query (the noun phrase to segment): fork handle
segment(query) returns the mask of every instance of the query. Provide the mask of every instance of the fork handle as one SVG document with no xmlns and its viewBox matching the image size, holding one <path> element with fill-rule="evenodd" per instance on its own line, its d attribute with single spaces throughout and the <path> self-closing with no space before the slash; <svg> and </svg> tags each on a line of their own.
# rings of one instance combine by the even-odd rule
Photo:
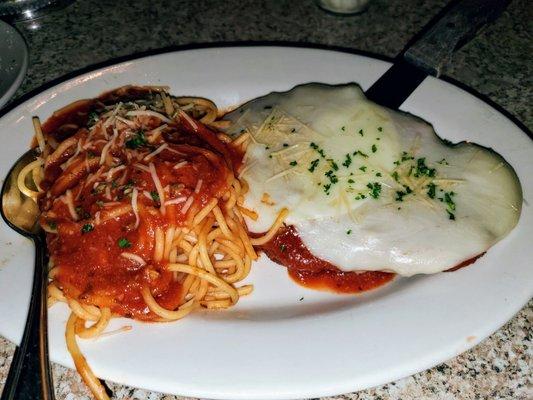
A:
<svg viewBox="0 0 533 400">
<path fill-rule="evenodd" d="M 48 354 L 47 325 L 47 272 L 44 234 L 42 233 L 34 238 L 35 250 L 35 264 L 32 289 L 32 295 L 25 327 L 20 346 L 16 348 L 11 365 L 2 394 L 1 400 L 17 400 L 21 399 L 34 400 L 54 400 L 54 395 Z"/>
</svg>

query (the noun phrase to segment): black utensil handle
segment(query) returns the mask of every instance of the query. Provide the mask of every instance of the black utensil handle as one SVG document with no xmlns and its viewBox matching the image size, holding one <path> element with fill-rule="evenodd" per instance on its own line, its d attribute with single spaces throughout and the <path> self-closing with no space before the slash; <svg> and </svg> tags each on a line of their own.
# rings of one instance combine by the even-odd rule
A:
<svg viewBox="0 0 533 400">
<path fill-rule="evenodd" d="M 404 52 L 404 58 L 410 63 L 430 74 L 439 77 L 443 67 L 450 59 L 453 53 L 473 38 L 479 29 L 486 24 L 497 19 L 510 2 L 510 0 L 464 0 L 454 3 L 449 10 L 426 32 Z"/>
<path fill-rule="evenodd" d="M 20 346 L 16 348 L 13 359 L 2 394 L 1 400 L 17 400 L 21 399 L 30 400 L 51 400 L 55 398 L 53 390 L 48 354 L 47 333 L 47 275 L 45 245 L 44 235 L 40 234 L 34 241 L 36 251 L 32 293 L 25 329 Z"/>
</svg>

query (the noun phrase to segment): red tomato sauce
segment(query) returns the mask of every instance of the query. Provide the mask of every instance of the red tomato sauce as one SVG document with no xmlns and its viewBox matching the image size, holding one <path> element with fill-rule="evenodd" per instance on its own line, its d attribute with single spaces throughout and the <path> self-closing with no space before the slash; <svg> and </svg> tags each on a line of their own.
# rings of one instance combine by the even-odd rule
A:
<svg viewBox="0 0 533 400">
<path fill-rule="evenodd" d="M 154 242 L 153 237 L 156 226 L 163 227 L 167 224 L 159 218 L 144 214 L 138 229 L 130 229 L 135 219 L 130 213 L 120 218 L 112 219 L 103 223 L 90 232 L 82 233 L 79 223 L 58 223 L 58 240 L 49 240 L 49 251 L 53 255 L 55 263 L 60 266 L 58 275 L 54 278 L 62 285 L 64 294 L 86 304 L 93 304 L 103 307 L 110 307 L 113 313 L 142 320 L 149 320 L 155 317 L 149 310 L 140 294 L 142 286 L 149 285 L 160 306 L 171 309 L 175 308 L 181 303 L 181 284 L 172 280 L 172 274 L 164 269 L 162 265 L 150 261 L 150 274 L 148 268 L 120 256 L 123 251 L 133 253 L 148 261 L 152 258 Z M 122 238 L 126 239 L 133 245 L 129 248 L 123 249 L 117 244 Z"/>
<path fill-rule="evenodd" d="M 470 265 L 472 264 L 480 258 L 486 253 L 484 252 L 480 254 L 464 261 L 460 263 L 457 265 L 456 266 L 444 271 L 445 272 L 452 272 L 460 269 Z"/>
<path fill-rule="evenodd" d="M 394 273 L 368 271 L 364 272 L 345 272 L 340 270 L 332 264 L 314 256 L 304 244 L 293 226 L 282 227 L 271 241 L 260 247 L 270 259 L 287 267 L 289 275 L 294 281 L 303 286 L 314 289 L 330 291 L 338 293 L 359 293 L 379 287 L 391 281 L 395 277 Z"/>
<path fill-rule="evenodd" d="M 396 274 L 376 271 L 357 272 L 351 271 L 342 271 L 330 263 L 314 256 L 304 244 L 293 226 L 286 226 L 281 228 L 275 237 L 261 248 L 271 260 L 287 267 L 289 276 L 298 284 L 313 289 L 345 294 L 350 293 L 358 293 L 370 290 L 384 285 L 393 280 Z M 470 265 L 485 254 L 485 252 L 460 263 L 444 272 L 452 272 Z"/>
<path fill-rule="evenodd" d="M 106 181 L 105 176 L 86 186 L 88 172 L 94 174 L 100 166 L 98 161 L 105 141 L 92 149 L 93 156 L 82 151 L 64 172 L 59 166 L 65 159 L 45 170 L 44 187 L 52 195 L 41 199 L 42 223 L 56 227 L 58 233 L 47 233 L 47 242 L 49 253 L 58 272 L 54 277 L 66 296 L 85 304 L 109 307 L 114 314 L 147 321 L 158 319 L 149 309 L 141 295 L 142 287 L 148 286 L 157 303 L 166 309 L 175 309 L 183 302 L 182 286 L 165 267 L 168 261 L 158 262 L 154 261 L 155 233 L 158 227 L 164 231 L 170 226 L 183 226 L 189 223 L 187 212 L 181 212 L 185 202 L 167 205 L 165 215 L 160 212 L 160 203 L 155 184 L 150 173 L 133 165 L 138 161 L 129 161 L 125 148 L 114 150 L 112 155 L 125 167 L 115 174 L 112 181 Z M 188 121 L 180 121 L 180 125 L 171 125 L 162 135 L 168 147 L 151 159 L 162 187 L 167 187 L 166 199 L 195 197 L 190 209 L 199 210 L 213 198 L 220 198 L 228 190 L 232 177 L 233 163 L 240 163 L 241 154 L 217 138 L 216 134 L 197 121 L 194 131 Z M 78 102 L 55 113 L 43 126 L 43 132 L 61 141 L 73 136 L 86 137 L 87 114 L 100 102 L 94 99 Z M 79 220 L 74 221 L 65 202 L 57 198 L 70 189 Z M 138 191 L 137 201 L 140 224 L 135 228 L 136 217 L 131 207 L 132 201 L 131 191 L 134 186 Z M 146 265 L 120 255 L 125 252 L 141 257 Z M 105 94 L 99 99 L 107 102 L 125 100 Z M 120 215 L 111 217 L 112 211 L 126 208 Z M 178 169 L 172 168 L 183 161 L 187 163 Z M 97 212 L 100 223 L 95 223 Z M 97 160 L 93 169 L 91 160 Z M 72 128 L 63 129 L 66 123 Z M 80 173 L 68 173 L 72 170 Z"/>
</svg>

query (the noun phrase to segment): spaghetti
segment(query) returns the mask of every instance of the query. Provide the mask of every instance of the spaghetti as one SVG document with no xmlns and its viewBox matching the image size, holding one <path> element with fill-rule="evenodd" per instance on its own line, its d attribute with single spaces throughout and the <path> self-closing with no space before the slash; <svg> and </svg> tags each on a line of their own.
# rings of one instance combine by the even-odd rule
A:
<svg viewBox="0 0 533 400">
<path fill-rule="evenodd" d="M 235 143 L 226 135 L 217 131 L 224 121 L 217 121 L 218 111 L 213 102 L 204 99 L 171 97 L 164 88 L 126 86 L 92 99 L 78 101 L 58 111 L 43 125 L 34 117 L 35 136 L 41 157 L 20 172 L 16 183 L 21 193 L 38 203 L 40 213 L 39 222 L 46 232 L 50 261 L 49 304 L 66 303 L 72 311 L 66 329 L 67 347 L 81 376 L 97 399 L 108 399 L 103 386 L 94 375 L 76 343 L 76 338 L 91 338 L 102 335 L 112 317 L 127 317 L 145 321 L 167 322 L 183 318 L 197 308 L 219 309 L 234 306 L 240 297 L 252 293 L 253 286 L 239 284 L 249 274 L 252 261 L 258 257 L 252 244 L 267 242 L 281 225 L 285 212 L 263 239 L 249 237 L 242 214 L 253 217 L 254 212 L 242 206 L 247 186 L 236 178 L 235 171 L 239 168 L 245 144 L 241 138 Z"/>
</svg>

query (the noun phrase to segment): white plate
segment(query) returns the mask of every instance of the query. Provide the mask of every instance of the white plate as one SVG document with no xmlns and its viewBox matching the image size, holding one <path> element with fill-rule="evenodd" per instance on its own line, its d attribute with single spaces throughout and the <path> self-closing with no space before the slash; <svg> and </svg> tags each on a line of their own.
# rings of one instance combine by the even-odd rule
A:
<svg viewBox="0 0 533 400">
<path fill-rule="evenodd" d="M 28 52 L 24 40 L 15 28 L 0 20 L 0 108 L 11 98 L 22 82 L 25 75 L 28 63 Z"/>
<path fill-rule="evenodd" d="M 514 315 L 533 295 L 533 270 L 529 259 L 533 226 L 532 198 L 533 184 L 533 147 L 528 137 L 512 122 L 477 98 L 445 82 L 432 78 L 426 80 L 401 107 L 432 122 L 440 135 L 454 141 L 468 139 L 496 149 L 515 167 L 522 183 L 526 201 L 520 222 L 513 232 L 472 266 L 455 272 L 397 280 L 382 289 L 360 296 L 342 296 L 306 290 L 291 282 L 284 269 L 263 258 L 255 264 L 248 281 L 255 284 L 255 292 L 229 311 L 198 313 L 179 322 L 167 324 L 133 324 L 133 331 L 94 341 L 82 341 L 81 346 L 96 374 L 114 381 L 167 393 L 222 399 L 280 399 L 323 396 L 358 390 L 400 378 L 433 366 L 472 347 L 497 329 Z M 287 90 L 297 84 L 312 81 L 335 83 L 357 81 L 366 89 L 389 67 L 389 63 L 357 55 L 314 49 L 271 47 L 236 47 L 192 50 L 163 54 L 126 62 L 82 75 L 53 87 L 14 109 L 0 119 L 0 170 L 3 176 L 8 168 L 27 147 L 32 135 L 31 115 L 47 118 L 56 109 L 74 100 L 97 95 L 103 91 L 128 83 L 169 85 L 175 95 L 197 95 L 211 98 L 222 108 L 238 104 L 274 90 Z M 0 229 L 0 334 L 16 342 L 20 340 L 29 297 L 33 251 L 31 244 L 1 224 Z M 65 346 L 64 332 L 67 315 L 67 307 L 55 306 L 50 313 L 50 348 L 52 360 L 67 366 L 74 366 Z M 132 323 L 128 320 L 114 320 L 110 329 Z"/>
</svg>

